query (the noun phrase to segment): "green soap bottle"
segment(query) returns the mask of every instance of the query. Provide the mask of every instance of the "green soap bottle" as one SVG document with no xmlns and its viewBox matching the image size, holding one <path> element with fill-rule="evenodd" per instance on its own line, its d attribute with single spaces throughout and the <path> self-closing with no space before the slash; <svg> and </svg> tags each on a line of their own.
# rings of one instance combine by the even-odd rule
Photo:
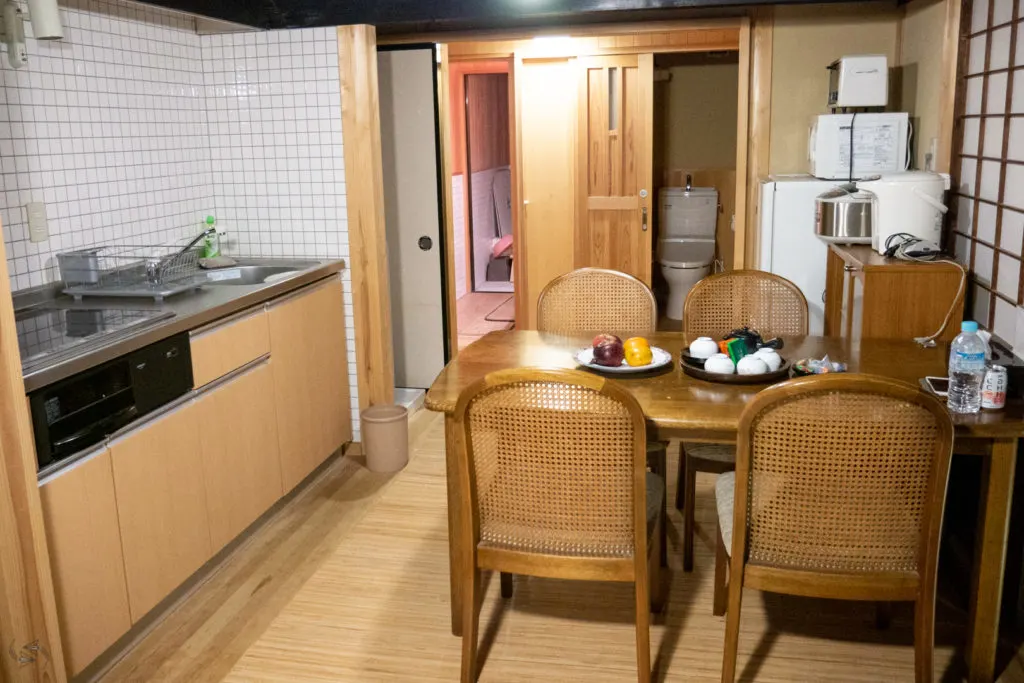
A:
<svg viewBox="0 0 1024 683">
<path fill-rule="evenodd" d="M 216 219 L 212 216 L 207 216 L 206 221 L 206 229 L 210 232 L 204 237 L 203 257 L 208 259 L 220 256 L 220 231 L 216 227 Z"/>
</svg>

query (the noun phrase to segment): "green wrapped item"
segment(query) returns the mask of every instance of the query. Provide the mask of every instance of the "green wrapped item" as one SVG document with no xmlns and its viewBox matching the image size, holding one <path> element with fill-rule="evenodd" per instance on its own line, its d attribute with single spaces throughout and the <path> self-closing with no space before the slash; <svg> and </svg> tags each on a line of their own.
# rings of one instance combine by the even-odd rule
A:
<svg viewBox="0 0 1024 683">
<path fill-rule="evenodd" d="M 726 341 L 726 351 L 733 363 L 738 363 L 740 359 L 747 355 L 748 355 L 746 339 L 738 338 L 733 338 Z"/>
</svg>

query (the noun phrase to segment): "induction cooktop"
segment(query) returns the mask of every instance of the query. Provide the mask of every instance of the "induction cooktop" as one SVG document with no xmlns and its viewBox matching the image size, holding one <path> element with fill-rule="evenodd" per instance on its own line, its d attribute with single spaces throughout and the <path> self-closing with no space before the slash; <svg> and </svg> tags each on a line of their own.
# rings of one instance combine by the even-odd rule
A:
<svg viewBox="0 0 1024 683">
<path fill-rule="evenodd" d="M 54 361 L 86 350 L 174 316 L 174 311 L 133 309 L 44 307 L 29 309 L 16 314 L 16 326 L 23 371 L 30 367 Z"/>
</svg>

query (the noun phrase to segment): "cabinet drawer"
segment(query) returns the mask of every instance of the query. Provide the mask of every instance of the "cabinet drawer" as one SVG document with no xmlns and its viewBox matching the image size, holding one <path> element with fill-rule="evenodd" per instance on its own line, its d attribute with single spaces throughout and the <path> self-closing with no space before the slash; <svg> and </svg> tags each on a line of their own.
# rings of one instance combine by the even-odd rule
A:
<svg viewBox="0 0 1024 683">
<path fill-rule="evenodd" d="M 270 339 L 266 311 L 262 308 L 257 311 L 227 322 L 194 331 L 190 339 L 194 381 L 195 387 L 200 387 L 270 352 Z"/>
</svg>

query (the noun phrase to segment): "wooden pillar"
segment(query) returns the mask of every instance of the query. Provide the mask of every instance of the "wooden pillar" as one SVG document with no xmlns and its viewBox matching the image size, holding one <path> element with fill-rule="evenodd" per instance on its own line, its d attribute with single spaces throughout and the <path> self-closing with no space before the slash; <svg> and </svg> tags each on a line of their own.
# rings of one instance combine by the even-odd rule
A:
<svg viewBox="0 0 1024 683">
<path fill-rule="evenodd" d="M 347 211 L 350 248 L 350 266 L 354 309 L 359 402 L 360 407 L 394 403 L 394 372 L 388 260 L 386 242 L 378 92 L 376 35 L 374 27 L 366 25 L 339 26 L 338 31 Z"/>
<path fill-rule="evenodd" d="M 6 683 L 63 683 L 66 679 L 59 633 L 50 564 L 37 480 L 37 471 L 27 403 L 25 395 L 4 244 L 0 240 L 0 640 L 0 679 Z"/>
<path fill-rule="evenodd" d="M 746 221 L 747 235 L 743 257 L 747 268 L 758 268 L 760 249 L 760 181 L 769 175 L 773 41 L 774 17 L 772 7 L 756 8 L 752 13 L 749 112 L 749 150 L 747 158 L 747 188 Z"/>
</svg>

